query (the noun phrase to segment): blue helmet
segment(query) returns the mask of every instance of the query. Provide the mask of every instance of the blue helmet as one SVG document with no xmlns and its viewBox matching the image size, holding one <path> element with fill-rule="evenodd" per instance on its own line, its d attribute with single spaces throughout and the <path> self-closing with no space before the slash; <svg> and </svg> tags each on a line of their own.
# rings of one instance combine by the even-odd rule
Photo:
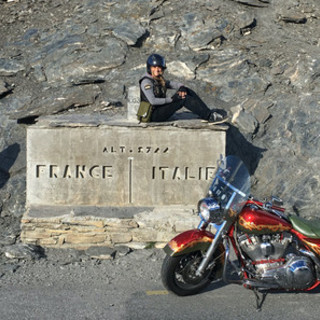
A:
<svg viewBox="0 0 320 320">
<path fill-rule="evenodd" d="M 149 56 L 147 60 L 147 71 L 150 75 L 151 74 L 151 70 L 150 67 L 153 66 L 158 66 L 164 69 L 166 69 L 166 63 L 165 58 L 158 54 L 153 54 Z"/>
</svg>

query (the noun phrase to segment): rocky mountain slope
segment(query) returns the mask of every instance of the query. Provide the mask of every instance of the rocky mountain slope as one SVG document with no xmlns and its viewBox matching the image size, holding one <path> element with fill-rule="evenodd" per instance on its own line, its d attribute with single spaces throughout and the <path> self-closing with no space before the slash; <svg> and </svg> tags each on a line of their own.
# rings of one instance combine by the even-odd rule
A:
<svg viewBox="0 0 320 320">
<path fill-rule="evenodd" d="M 318 216 L 317 209 L 319 205 L 320 153 L 319 142 L 320 94 L 319 90 L 320 60 L 319 56 L 320 6 L 317 0 L 289 0 L 285 1 L 265 0 L 174 0 L 125 0 L 45 0 L 1 0 L 0 5 L 0 193 L 1 226 L 0 245 L 14 244 L 19 235 L 19 220 L 24 211 L 25 197 L 25 128 L 44 115 L 77 113 L 102 114 L 112 117 L 125 117 L 128 87 L 135 85 L 145 70 L 145 61 L 152 52 L 163 54 L 167 59 L 167 78 L 178 80 L 195 89 L 211 108 L 222 108 L 227 110 L 233 122 L 228 132 L 227 153 L 240 155 L 248 165 L 253 176 L 254 188 L 253 193 L 260 198 L 273 194 L 281 196 L 289 210 L 303 216 Z"/>
</svg>

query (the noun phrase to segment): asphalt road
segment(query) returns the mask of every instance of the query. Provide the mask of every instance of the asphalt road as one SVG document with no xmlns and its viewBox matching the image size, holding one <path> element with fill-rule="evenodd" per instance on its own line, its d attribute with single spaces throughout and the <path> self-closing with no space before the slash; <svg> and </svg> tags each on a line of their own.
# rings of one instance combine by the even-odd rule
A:
<svg viewBox="0 0 320 320">
<path fill-rule="evenodd" d="M 195 296 L 183 297 L 178 297 L 165 291 L 160 280 L 160 270 L 164 253 L 160 250 L 142 250 L 133 252 L 126 256 L 106 261 L 91 260 L 67 262 L 59 260 L 58 262 L 43 260 L 21 264 L 15 272 L 6 272 L 0 280 L 0 319 L 10 320 L 33 319 L 86 319 L 90 320 L 101 319 L 159 320 L 166 319 L 174 320 L 185 319 L 282 319 L 319 319 L 320 308 L 319 304 L 320 290 L 315 290 L 310 293 L 270 293 L 267 297 L 260 312 L 256 311 L 255 304 L 255 298 L 253 292 L 235 284 L 229 285 L 218 284 L 210 287 L 204 292 Z"/>
</svg>

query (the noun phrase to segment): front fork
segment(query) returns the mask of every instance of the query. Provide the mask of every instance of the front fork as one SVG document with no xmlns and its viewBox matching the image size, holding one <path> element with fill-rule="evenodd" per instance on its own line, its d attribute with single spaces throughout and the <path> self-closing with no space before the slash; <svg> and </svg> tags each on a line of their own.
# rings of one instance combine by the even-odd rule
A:
<svg viewBox="0 0 320 320">
<path fill-rule="evenodd" d="M 219 245 L 222 240 L 227 228 L 226 227 L 227 223 L 226 219 L 221 225 L 214 225 L 217 231 L 216 232 L 215 237 L 208 249 L 196 272 L 196 276 L 201 276 L 207 267 L 213 255 L 217 249 Z M 201 223 L 198 227 L 199 228 L 204 227 Z"/>
</svg>

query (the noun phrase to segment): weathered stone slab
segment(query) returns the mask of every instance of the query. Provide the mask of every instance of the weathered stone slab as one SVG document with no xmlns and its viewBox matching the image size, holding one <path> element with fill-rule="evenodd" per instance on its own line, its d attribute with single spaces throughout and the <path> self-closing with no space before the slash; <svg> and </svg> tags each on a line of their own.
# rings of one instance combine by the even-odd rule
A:
<svg viewBox="0 0 320 320">
<path fill-rule="evenodd" d="M 27 133 L 27 206 L 36 205 L 66 206 L 70 205 L 85 206 L 153 206 L 170 205 L 187 205 L 196 203 L 200 197 L 205 195 L 216 166 L 216 162 L 220 154 L 225 154 L 225 131 L 217 131 L 208 126 L 194 129 L 190 128 L 186 129 L 170 126 L 149 126 L 145 127 L 137 126 L 126 127 L 122 126 L 102 125 L 94 127 L 50 127 L 50 125 L 36 125 L 28 128 Z"/>
<path fill-rule="evenodd" d="M 128 94 L 127 113 L 127 120 L 133 122 L 138 123 L 137 117 L 137 113 L 139 108 L 140 102 L 140 88 L 137 86 L 130 86 L 128 90 Z"/>
</svg>

